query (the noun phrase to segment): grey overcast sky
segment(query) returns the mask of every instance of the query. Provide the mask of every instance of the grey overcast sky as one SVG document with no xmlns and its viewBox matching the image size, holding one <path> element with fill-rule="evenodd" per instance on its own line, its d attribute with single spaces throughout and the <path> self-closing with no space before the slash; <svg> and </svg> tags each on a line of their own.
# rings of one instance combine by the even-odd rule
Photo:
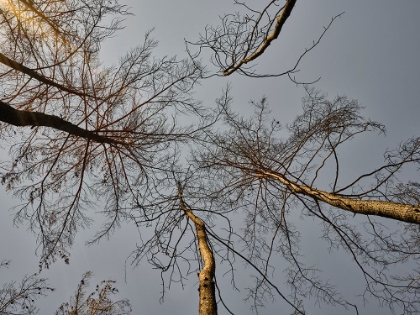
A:
<svg viewBox="0 0 420 315">
<path fill-rule="evenodd" d="M 307 55 L 299 67 L 298 79 L 307 81 L 322 77 L 314 86 L 333 97 L 342 93 L 357 100 L 365 107 L 363 112 L 365 116 L 385 124 L 387 128 L 386 137 L 374 134 L 354 141 L 344 154 L 345 172 L 349 176 L 368 170 L 383 161 L 382 154 L 386 148 L 393 148 L 401 141 L 419 135 L 420 43 L 420 1 L 360 0 L 298 0 L 296 7 L 279 37 L 258 61 L 257 69 L 263 72 L 279 72 L 289 68 L 300 54 L 316 40 L 333 16 L 345 11 L 343 16 L 336 20 L 319 45 Z M 159 303 L 161 290 L 160 273 L 145 262 L 134 269 L 126 259 L 134 248 L 139 235 L 133 227 L 124 226 L 108 241 L 104 240 L 99 245 L 85 246 L 85 242 L 94 234 L 94 228 L 81 232 L 77 237 L 72 253 L 70 266 L 59 261 L 42 273 L 57 290 L 40 303 L 41 314 L 50 314 L 73 293 L 83 273 L 89 270 L 95 272 L 92 284 L 103 279 L 117 279 L 121 297 L 129 298 L 133 306 L 133 314 L 197 314 L 197 279 L 192 275 L 184 289 L 176 286 L 166 293 L 164 303 Z M 102 57 L 105 64 L 115 63 L 130 48 L 142 43 L 143 35 L 148 29 L 154 28 L 153 37 L 161 43 L 154 53 L 158 56 L 186 57 L 184 39 L 195 41 L 206 25 L 219 23 L 218 16 L 238 9 L 229 1 L 223 0 L 201 0 L 120 0 L 130 7 L 133 15 L 126 18 L 124 29 L 102 46 Z M 231 83 L 235 109 L 245 115 L 250 112 L 249 101 L 266 96 L 275 117 L 285 123 L 290 122 L 301 111 L 301 99 L 305 91 L 285 78 L 251 79 L 235 75 L 227 78 L 218 77 L 203 81 L 196 91 L 197 98 L 212 106 L 226 84 Z M 12 259 L 11 268 L 0 270 L 1 283 L 13 280 L 19 281 L 24 274 L 37 272 L 38 259 L 35 254 L 37 245 L 32 234 L 24 226 L 14 227 L 12 206 L 18 203 L 3 187 L 0 191 L 2 204 L 0 214 L 0 237 L 1 259 Z M 318 226 L 308 224 L 308 231 L 303 231 L 303 244 L 308 259 L 324 270 L 323 276 L 338 284 L 341 291 L 360 307 L 360 314 L 392 314 L 389 310 L 380 308 L 375 300 L 368 300 L 366 304 L 355 295 L 363 293 L 361 274 L 353 265 L 350 257 L 341 253 L 329 255 L 327 250 L 312 238 Z M 228 278 L 223 284 L 223 293 L 235 314 L 252 314 L 248 304 L 242 301 L 243 293 L 231 289 Z M 345 309 L 314 305 L 307 304 L 308 315 L 347 314 Z M 280 300 L 271 304 L 270 300 L 261 314 L 287 314 L 280 309 L 283 304 Z M 246 284 L 248 273 L 239 269 L 243 266 L 240 262 L 237 266 L 239 282 Z M 281 285 L 285 281 L 279 271 L 275 282 Z M 257 7 L 265 1 L 248 1 L 249 5 Z M 2 159 L 8 159 L 7 152 L 1 152 Z M 220 314 L 226 314 L 220 306 Z M 419 180 L 416 174 L 413 180 Z"/>
</svg>

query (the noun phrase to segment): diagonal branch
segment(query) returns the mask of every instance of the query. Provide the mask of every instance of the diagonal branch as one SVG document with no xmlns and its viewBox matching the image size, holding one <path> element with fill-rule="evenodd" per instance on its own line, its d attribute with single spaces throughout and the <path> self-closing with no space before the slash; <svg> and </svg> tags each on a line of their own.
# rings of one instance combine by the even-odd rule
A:
<svg viewBox="0 0 420 315">
<path fill-rule="evenodd" d="M 25 74 L 34 79 L 38 81 L 47 85 L 55 87 L 60 90 L 72 94 L 82 97 L 90 97 L 94 98 L 94 96 L 89 95 L 85 93 L 79 92 L 76 90 L 68 88 L 45 77 L 39 74 L 34 70 L 27 67 L 22 64 L 15 61 L 0 53 L 0 63 L 1 63 L 13 69 Z"/>
<path fill-rule="evenodd" d="M 285 5 L 281 13 L 276 20 L 275 26 L 273 30 L 264 40 L 256 51 L 249 56 L 240 60 L 238 63 L 233 65 L 229 68 L 224 71 L 222 75 L 227 76 L 238 70 L 242 65 L 246 64 L 251 61 L 254 60 L 264 53 L 265 51 L 272 42 L 273 41 L 278 38 L 283 26 L 290 15 L 295 5 L 297 0 L 288 0 Z"/>
<path fill-rule="evenodd" d="M 293 193 L 308 196 L 314 199 L 328 204 L 335 207 L 358 214 L 379 216 L 409 223 L 413 223 L 420 224 L 420 205 L 415 205 L 377 200 L 359 200 L 350 198 L 316 189 L 305 185 L 301 185 L 288 179 L 284 176 L 275 172 L 263 171 L 258 174 L 258 177 L 266 177 L 274 179 L 278 181 L 289 188 Z"/>
<path fill-rule="evenodd" d="M 16 126 L 22 127 L 25 126 L 41 126 L 48 127 L 65 132 L 71 135 L 84 138 L 90 140 L 100 143 L 115 144 L 123 144 L 122 142 L 114 140 L 114 139 L 100 135 L 92 131 L 83 129 L 55 115 L 50 115 L 39 112 L 34 112 L 15 109 L 9 105 L 1 101 L 0 102 L 0 121 Z"/>
</svg>

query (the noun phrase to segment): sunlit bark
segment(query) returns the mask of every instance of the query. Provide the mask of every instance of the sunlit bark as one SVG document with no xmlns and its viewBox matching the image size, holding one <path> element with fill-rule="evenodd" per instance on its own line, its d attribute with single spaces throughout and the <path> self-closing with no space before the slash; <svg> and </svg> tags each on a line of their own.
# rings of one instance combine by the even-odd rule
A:
<svg viewBox="0 0 420 315">
<path fill-rule="evenodd" d="M 286 186 L 293 193 L 305 195 L 338 208 L 355 213 L 365 215 L 373 215 L 392 219 L 409 223 L 413 223 L 420 224 L 420 205 L 417 206 L 408 204 L 403 204 L 395 202 L 390 202 L 378 200 L 362 200 L 345 197 L 338 194 L 330 193 L 303 185 L 300 185 L 275 172 L 267 171 L 256 174 L 259 178 L 263 177 L 270 178 L 277 180 Z"/>
<path fill-rule="evenodd" d="M 234 63 L 228 68 L 223 71 L 223 76 L 228 76 L 233 73 L 240 69 L 242 65 L 247 64 L 247 63 L 256 59 L 261 56 L 274 40 L 277 39 L 286 21 L 289 17 L 296 3 L 296 0 L 287 0 L 285 5 L 279 13 L 275 20 L 275 24 L 273 29 L 262 41 L 257 49 L 249 55 L 240 60 L 236 63 Z M 269 5 L 270 5 L 275 1 L 271 1 Z"/>
<path fill-rule="evenodd" d="M 204 222 L 199 217 L 195 216 L 185 203 L 183 199 L 183 192 L 181 184 L 178 185 L 179 193 L 180 207 L 188 217 L 188 218 L 194 222 L 195 226 L 199 249 L 204 265 L 202 269 L 198 275 L 199 281 L 199 315 L 217 315 L 217 307 L 214 278 L 215 274 L 215 263 L 213 253 L 210 247 L 209 241 Z"/>
<path fill-rule="evenodd" d="M 230 226 L 226 229 L 229 236 L 220 237 L 219 241 L 227 239 L 237 234 L 250 260 L 264 266 L 269 271 L 272 254 L 277 253 L 286 263 L 286 277 L 293 296 L 299 296 L 302 300 L 292 302 L 301 311 L 301 302 L 310 296 L 334 305 L 351 306 L 357 311 L 357 306 L 338 293 L 337 288 L 327 280 L 323 281 L 318 272 L 308 265 L 299 246 L 302 230 L 295 227 L 297 218 L 305 220 L 305 226 L 312 224 L 314 229 L 327 244 L 329 250 L 347 253 L 365 280 L 365 294 L 371 294 L 387 306 L 393 307 L 397 304 L 405 308 L 408 314 L 417 314 L 420 308 L 414 283 L 418 282 L 418 270 L 412 271 L 412 266 L 418 266 L 420 211 L 420 185 L 414 176 L 410 182 L 402 182 L 398 174 L 405 168 L 417 170 L 420 162 L 420 138 L 414 137 L 383 153 L 385 162 L 380 161 L 377 166 L 369 171 L 363 171 L 352 179 L 343 179 L 345 170 L 343 154 L 347 142 L 368 132 L 385 133 L 384 126 L 361 115 L 361 105 L 356 101 L 340 95 L 329 101 L 326 95 L 311 89 L 306 89 L 307 95 L 303 100 L 303 113 L 284 127 L 268 109 L 266 98 L 254 103 L 255 115 L 249 118 L 233 112 L 229 107 L 229 93 L 219 100 L 219 105 L 224 108 L 223 119 L 226 125 L 213 132 L 208 132 L 208 140 L 191 154 L 199 171 L 197 178 L 201 186 L 197 185 L 195 208 L 201 210 L 200 197 L 216 213 L 221 213 L 237 225 L 235 218 L 244 217 L 239 231 L 232 231 Z M 259 277 L 249 297 L 257 302 L 255 308 L 264 305 L 265 298 L 272 295 L 271 288 L 264 277 Z M 395 272 L 382 266 L 407 266 L 407 272 Z"/>
<path fill-rule="evenodd" d="M 235 0 L 234 3 L 243 9 L 234 14 L 226 14 L 220 18 L 220 25 L 207 26 L 197 42 L 186 42 L 192 47 L 200 47 L 197 53 L 189 52 L 192 59 L 198 59 L 203 49 L 212 52 L 211 63 L 217 68 L 216 74 L 222 76 L 228 76 L 235 73 L 251 77 L 275 77 L 288 76 L 290 80 L 300 85 L 304 82 L 296 80 L 295 75 L 298 71 L 298 67 L 303 58 L 318 45 L 334 21 L 344 13 L 339 14 L 333 17 L 329 24 L 325 26 L 320 35 L 300 54 L 296 55 L 295 62 L 291 65 L 285 65 L 285 70 L 276 70 L 270 73 L 263 73 L 257 69 L 256 62 L 280 36 L 287 22 L 293 13 L 297 0 L 280 1 L 276 0 L 249 4 L 243 1 Z M 277 58 L 275 63 L 281 65 L 281 58 Z M 319 80 L 318 78 L 305 83 L 313 83 Z"/>
</svg>

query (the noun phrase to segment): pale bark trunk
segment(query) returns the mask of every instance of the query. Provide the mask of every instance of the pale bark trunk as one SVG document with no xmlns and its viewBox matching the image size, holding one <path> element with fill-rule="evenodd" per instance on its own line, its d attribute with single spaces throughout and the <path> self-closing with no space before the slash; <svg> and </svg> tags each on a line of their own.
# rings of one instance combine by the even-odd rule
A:
<svg viewBox="0 0 420 315">
<path fill-rule="evenodd" d="M 257 176 L 271 178 L 277 180 L 289 188 L 294 193 L 308 196 L 314 199 L 344 210 L 359 214 L 380 216 L 409 223 L 413 223 L 420 224 L 420 205 L 414 205 L 376 200 L 363 200 L 353 199 L 320 190 L 303 185 L 300 185 L 288 179 L 283 175 L 272 172 L 262 172 Z"/>
<path fill-rule="evenodd" d="M 257 50 L 249 56 L 241 60 L 236 64 L 233 65 L 229 68 L 222 72 L 224 76 L 228 76 L 236 71 L 242 66 L 262 55 L 271 43 L 273 41 L 278 38 L 283 26 L 290 15 L 295 5 L 297 0 L 287 0 L 285 5 L 284 5 L 282 13 L 278 17 L 276 21 L 275 26 L 273 30 L 265 39 Z"/>
<path fill-rule="evenodd" d="M 180 207 L 185 213 L 195 224 L 200 253 L 204 263 L 203 269 L 201 271 L 198 275 L 199 279 L 199 315 L 217 315 L 217 303 L 216 299 L 214 278 L 215 274 L 215 263 L 213 253 L 209 246 L 207 234 L 204 222 L 199 218 L 193 214 L 191 210 L 184 203 L 182 195 L 182 188 L 179 184 L 179 191 Z"/>
</svg>

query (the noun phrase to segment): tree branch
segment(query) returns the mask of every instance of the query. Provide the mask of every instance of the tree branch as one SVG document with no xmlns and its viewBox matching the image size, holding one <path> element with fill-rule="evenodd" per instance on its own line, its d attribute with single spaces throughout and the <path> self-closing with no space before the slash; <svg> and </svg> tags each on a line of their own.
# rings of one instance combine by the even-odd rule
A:
<svg viewBox="0 0 420 315">
<path fill-rule="evenodd" d="M 34 112 L 14 109 L 13 107 L 1 101 L 0 102 L 0 121 L 19 127 L 30 126 L 43 126 L 66 132 L 71 135 L 84 138 L 90 140 L 100 143 L 115 144 L 123 144 L 122 142 L 114 140 L 114 139 L 100 135 L 92 131 L 83 129 L 61 118 L 54 115 L 50 115 L 39 112 Z"/>
<path fill-rule="evenodd" d="M 273 30 L 264 40 L 256 51 L 249 56 L 240 60 L 238 63 L 223 71 L 223 76 L 227 76 L 233 73 L 239 69 L 242 65 L 246 64 L 251 61 L 254 60 L 264 53 L 265 51 L 271 43 L 273 41 L 278 38 L 283 26 L 290 15 L 296 3 L 296 0 L 288 0 L 285 5 L 282 12 L 276 20 L 275 26 Z"/>
<path fill-rule="evenodd" d="M 82 97 L 95 97 L 90 95 L 68 88 L 49 79 L 39 74 L 35 71 L 27 67 L 22 64 L 15 61 L 0 53 L 0 63 L 1 63 L 13 69 L 25 74 L 34 79 L 38 81 L 47 85 L 55 87 L 60 90 L 72 94 Z"/>
<path fill-rule="evenodd" d="M 258 177 L 266 177 L 274 179 L 280 182 L 289 188 L 294 193 L 308 196 L 320 201 L 341 209 L 355 213 L 366 215 L 372 215 L 384 217 L 408 223 L 420 224 L 420 205 L 405 204 L 378 200 L 360 200 L 352 199 L 320 190 L 304 185 L 300 185 L 288 179 L 284 176 L 274 172 L 264 171 L 258 174 Z"/>
</svg>

